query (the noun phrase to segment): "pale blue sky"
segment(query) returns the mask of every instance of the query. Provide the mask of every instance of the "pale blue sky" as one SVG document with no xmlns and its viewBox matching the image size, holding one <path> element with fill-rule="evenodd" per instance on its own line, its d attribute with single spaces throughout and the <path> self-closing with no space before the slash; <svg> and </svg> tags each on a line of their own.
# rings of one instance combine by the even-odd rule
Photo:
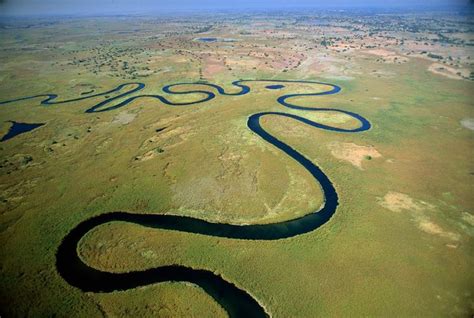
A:
<svg viewBox="0 0 474 318">
<path fill-rule="evenodd" d="M 428 6 L 463 5 L 469 3 L 469 0 L 240 0 L 236 1 L 222 0 L 0 0 L 0 14 L 6 15 L 27 14 L 59 14 L 90 13 L 94 14 L 121 13 L 125 14 L 130 13 L 162 12 L 178 10 L 188 10 L 233 9 L 260 8 L 269 9 L 286 8 L 313 7 L 317 8 L 324 7 L 334 8 L 347 7 L 393 7 Z"/>
</svg>

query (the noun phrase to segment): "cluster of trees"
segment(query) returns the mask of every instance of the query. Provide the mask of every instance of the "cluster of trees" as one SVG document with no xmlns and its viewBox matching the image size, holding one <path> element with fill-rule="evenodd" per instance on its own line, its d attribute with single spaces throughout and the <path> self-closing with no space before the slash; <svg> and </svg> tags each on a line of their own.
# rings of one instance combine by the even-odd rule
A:
<svg viewBox="0 0 474 318">
<path fill-rule="evenodd" d="M 150 62 L 151 53 L 145 48 L 131 47 L 122 48 L 105 45 L 84 51 L 78 51 L 68 64 L 69 65 L 84 67 L 88 71 L 94 74 L 101 74 L 105 73 L 113 77 L 118 77 L 124 79 L 131 79 L 135 80 L 139 77 L 147 77 L 152 71 L 148 65 L 146 64 Z"/>
</svg>

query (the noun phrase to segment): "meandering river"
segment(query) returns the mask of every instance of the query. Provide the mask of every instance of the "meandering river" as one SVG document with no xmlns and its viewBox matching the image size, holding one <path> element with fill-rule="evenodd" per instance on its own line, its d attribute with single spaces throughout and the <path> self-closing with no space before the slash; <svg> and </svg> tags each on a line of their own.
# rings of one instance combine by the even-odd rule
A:
<svg viewBox="0 0 474 318">
<path fill-rule="evenodd" d="M 108 91 L 92 95 L 61 101 L 56 94 L 37 95 L 1 102 L 0 105 L 28 99 L 43 98 L 42 105 L 64 104 L 119 93 L 116 97 L 109 97 L 87 109 L 85 113 L 92 113 L 110 111 L 126 106 L 138 99 L 156 99 L 167 106 L 189 106 L 204 103 L 216 98 L 216 93 L 225 96 L 242 96 L 251 92 L 250 87 L 243 83 L 252 82 L 259 82 L 271 84 L 265 88 L 272 90 L 283 90 L 287 84 L 311 84 L 329 87 L 329 90 L 313 93 L 280 95 L 275 101 L 284 107 L 308 112 L 325 111 L 342 113 L 353 118 L 359 122 L 359 126 L 352 129 L 340 128 L 316 122 L 293 114 L 282 112 L 261 112 L 253 114 L 247 119 L 247 127 L 271 146 L 275 147 L 297 162 L 313 177 L 315 182 L 320 184 L 324 195 L 324 203 L 321 208 L 299 218 L 270 224 L 240 225 L 210 222 L 195 218 L 175 215 L 143 214 L 135 214 L 124 212 L 107 212 L 84 221 L 79 224 L 68 233 L 59 246 L 56 256 L 56 266 L 59 273 L 69 284 L 86 292 L 109 292 L 134 288 L 166 281 L 184 281 L 193 283 L 201 287 L 223 307 L 231 317 L 265 317 L 271 314 L 250 293 L 223 278 L 218 274 L 205 269 L 196 269 L 180 265 L 163 266 L 140 271 L 121 273 L 104 272 L 91 267 L 82 261 L 77 252 L 79 241 L 93 228 L 110 222 L 121 221 L 128 222 L 155 229 L 165 229 L 231 239 L 258 240 L 277 240 L 289 238 L 316 230 L 330 220 L 338 206 L 338 195 L 331 181 L 321 169 L 305 156 L 264 129 L 261 124 L 261 118 L 273 116 L 285 117 L 312 127 L 329 131 L 343 133 L 353 133 L 367 131 L 371 126 L 370 122 L 359 114 L 341 109 L 301 106 L 291 103 L 291 99 L 298 97 L 318 96 L 337 94 L 342 88 L 333 84 L 313 81 L 283 80 L 241 80 L 231 83 L 236 92 L 227 92 L 219 85 L 208 83 L 181 83 L 165 86 L 162 90 L 168 94 L 202 94 L 203 98 L 191 102 L 175 103 L 160 95 L 132 95 L 144 89 L 145 83 L 126 83 Z M 178 92 L 172 89 L 180 86 L 197 88 Z M 203 90 L 206 86 L 211 90 Z"/>
</svg>

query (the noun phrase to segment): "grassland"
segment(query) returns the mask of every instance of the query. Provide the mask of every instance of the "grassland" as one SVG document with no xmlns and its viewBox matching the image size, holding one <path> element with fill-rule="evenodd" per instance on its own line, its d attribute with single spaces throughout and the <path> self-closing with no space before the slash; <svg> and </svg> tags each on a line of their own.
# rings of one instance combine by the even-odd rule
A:
<svg viewBox="0 0 474 318">
<path fill-rule="evenodd" d="M 233 240 L 145 228 L 119 222 L 94 229 L 80 244 L 79 254 L 91 266 L 107 271 L 122 272 L 173 264 L 213 270 L 254 296 L 274 317 L 357 316 L 469 316 L 474 312 L 473 291 L 473 131 L 462 125 L 462 121 L 473 117 L 473 82 L 466 76 L 451 77 L 429 71 L 434 62 L 414 40 L 429 33 L 385 31 L 405 38 L 403 47 L 386 37 L 372 37 L 373 43 L 408 59 L 400 64 L 366 52 L 369 48 L 359 46 L 370 31 L 370 22 L 355 36 L 345 39 L 358 26 L 351 19 L 350 29 L 341 29 L 341 17 L 336 16 L 328 26 L 315 26 L 291 16 L 254 17 L 216 18 L 206 36 L 236 40 L 232 42 L 202 43 L 196 40 L 209 18 L 137 18 L 60 19 L 49 25 L 37 20 L 32 28 L 23 28 L 23 21 L 6 21 L 0 32 L 0 100 L 42 93 L 56 93 L 65 99 L 112 89 L 123 82 L 140 81 L 146 84 L 146 94 L 160 94 L 164 84 L 208 80 L 232 90 L 232 80 L 271 78 L 325 80 L 344 88 L 338 95 L 294 99 L 296 104 L 353 110 L 371 121 L 373 129 L 361 134 L 332 133 L 304 126 L 288 119 L 268 118 L 263 123 L 265 128 L 318 164 L 332 180 L 340 196 L 340 207 L 329 223 L 316 231 L 290 239 L 271 242 Z M 352 128 L 355 123 L 340 115 L 288 110 L 275 102 L 280 94 L 314 91 L 314 87 L 290 85 L 281 91 L 268 91 L 263 83 L 254 83 L 250 94 L 236 97 L 220 96 L 210 102 L 187 107 L 168 107 L 146 98 L 112 112 L 83 114 L 95 100 L 47 106 L 31 100 L 0 106 L 2 134 L 10 128 L 9 120 L 47 124 L 41 128 L 0 144 L 1 161 L 0 210 L 0 315 L 5 316 L 189 316 L 202 317 L 225 316 L 225 311 L 200 289 L 184 283 L 166 283 L 108 294 L 83 293 L 67 284 L 55 271 L 55 252 L 63 237 L 79 222 L 105 212 L 168 213 L 237 224 L 268 223 L 299 217 L 320 206 L 323 199 L 319 187 L 300 166 L 250 132 L 246 126 L 247 116 L 260 111 L 284 111 L 333 125 Z M 469 71 L 472 48 L 459 44 L 447 48 L 436 43 L 429 49 L 435 53 L 454 56 L 457 65 L 445 66 Z M 192 101 L 202 96 L 169 96 L 176 101 Z M 335 34 L 334 39 L 322 46 L 322 35 Z"/>
</svg>

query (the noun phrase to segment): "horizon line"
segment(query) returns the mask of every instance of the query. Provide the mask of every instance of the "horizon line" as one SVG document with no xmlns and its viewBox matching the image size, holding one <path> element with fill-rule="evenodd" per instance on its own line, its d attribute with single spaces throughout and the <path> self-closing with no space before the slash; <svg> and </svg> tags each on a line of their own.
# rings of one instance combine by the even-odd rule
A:
<svg viewBox="0 0 474 318">
<path fill-rule="evenodd" d="M 201 14 L 210 12 L 215 13 L 228 13 L 229 11 L 240 12 L 247 12 L 251 11 L 258 12 L 280 12 L 284 10 L 287 12 L 305 10 L 337 11 L 342 12 L 350 10 L 356 10 L 361 11 L 365 10 L 386 11 L 410 11 L 426 9 L 434 11 L 468 9 L 472 14 L 474 7 L 470 4 L 414 4 L 412 5 L 372 5 L 368 6 L 360 5 L 336 5 L 332 6 L 320 5 L 285 5 L 274 7 L 244 7 L 240 8 L 224 7 L 209 7 L 193 8 L 189 7 L 171 8 L 144 8 L 140 10 L 122 12 L 118 10 L 105 11 L 101 12 L 87 11 L 82 10 L 77 12 L 72 11 L 52 12 L 15 12 L 11 13 L 7 12 L 0 12 L 0 17 L 5 18 L 40 17 L 101 17 L 124 16 L 144 16 L 167 15 L 190 13 Z"/>
</svg>

